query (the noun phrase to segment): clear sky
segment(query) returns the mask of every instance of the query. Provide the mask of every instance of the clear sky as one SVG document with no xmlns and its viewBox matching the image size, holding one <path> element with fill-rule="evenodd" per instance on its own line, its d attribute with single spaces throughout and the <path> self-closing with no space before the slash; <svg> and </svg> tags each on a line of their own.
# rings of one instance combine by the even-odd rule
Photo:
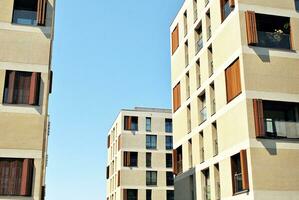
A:
<svg viewBox="0 0 299 200">
<path fill-rule="evenodd" d="M 54 75 L 53 92 L 50 97 L 50 110 L 51 126 L 49 146 L 49 159 L 47 171 L 47 200 L 105 200 L 106 182 L 105 175 L 107 155 L 106 148 L 107 133 L 120 109 L 138 106 L 171 108 L 171 101 L 169 27 L 184 0 L 87 0 L 57 0 L 56 9 L 55 39 L 53 53 L 53 67 Z"/>
</svg>

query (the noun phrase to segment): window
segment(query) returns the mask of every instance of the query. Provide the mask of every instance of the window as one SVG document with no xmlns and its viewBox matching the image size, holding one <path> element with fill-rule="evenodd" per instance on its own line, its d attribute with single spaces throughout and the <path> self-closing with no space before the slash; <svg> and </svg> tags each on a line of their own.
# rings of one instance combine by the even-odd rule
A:
<svg viewBox="0 0 299 200">
<path fill-rule="evenodd" d="M 224 21 L 229 15 L 233 10 L 235 5 L 235 4 L 234 0 L 221 0 L 221 9 L 222 21 Z"/>
<path fill-rule="evenodd" d="M 189 72 L 187 72 L 185 76 L 186 90 L 186 99 L 189 99 L 190 97 L 190 81 Z"/>
<path fill-rule="evenodd" d="M 246 150 L 242 150 L 240 153 L 235 155 L 231 157 L 231 168 L 232 172 L 233 188 L 233 194 L 236 194 L 240 192 L 249 190 L 248 174 L 247 163 L 247 159 Z"/>
<path fill-rule="evenodd" d="M 195 23 L 198 18 L 197 2 L 197 0 L 193 0 L 193 11 L 194 21 Z"/>
<path fill-rule="evenodd" d="M 203 47 L 203 43 L 202 32 L 202 26 L 201 21 L 200 23 L 195 29 L 195 35 L 196 43 L 195 47 L 196 46 L 195 50 L 196 52 L 195 51 L 196 55 Z"/>
<path fill-rule="evenodd" d="M 152 190 L 147 189 L 146 192 L 146 200 L 152 200 Z"/>
<path fill-rule="evenodd" d="M 166 148 L 165 146 L 166 150 L 172 150 L 173 146 L 173 141 L 172 136 L 165 136 L 165 144 Z"/>
<path fill-rule="evenodd" d="M 124 189 L 123 195 L 125 200 L 138 200 L 138 190 L 136 189 Z"/>
<path fill-rule="evenodd" d="M 124 119 L 124 128 L 125 130 L 138 131 L 138 117 L 129 116 L 125 116 Z"/>
<path fill-rule="evenodd" d="M 225 71 L 226 81 L 226 85 L 227 101 L 228 103 L 238 96 L 242 92 L 241 85 L 240 72 L 239 59 L 238 59 L 228 67 Z"/>
<path fill-rule="evenodd" d="M 261 47 L 271 48 L 288 49 L 292 49 L 292 43 L 291 30 L 290 19 L 289 17 L 273 16 L 274 15 L 257 14 L 252 11 L 247 11 L 245 15 L 246 16 L 247 38 L 249 45 L 253 45 Z M 275 23 L 272 22 L 275 21 Z"/>
<path fill-rule="evenodd" d="M 209 74 L 210 78 L 214 73 L 214 69 L 213 58 L 213 52 L 212 43 L 208 48 L 208 58 L 209 62 L 208 60 L 209 64 Z"/>
<path fill-rule="evenodd" d="M 124 152 L 124 166 L 129 167 L 137 167 L 138 165 L 138 153 L 136 152 Z"/>
<path fill-rule="evenodd" d="M 179 26 L 177 25 L 173 31 L 171 35 L 172 35 L 172 54 L 174 54 L 179 45 Z"/>
<path fill-rule="evenodd" d="M 165 132 L 168 133 L 172 133 L 173 129 L 172 124 L 172 119 L 165 119 Z"/>
<path fill-rule="evenodd" d="M 299 0 L 295 0 L 295 8 L 298 12 L 299 8 Z"/>
<path fill-rule="evenodd" d="M 146 149 L 157 149 L 157 136 L 155 135 L 146 135 Z"/>
<path fill-rule="evenodd" d="M 190 103 L 187 107 L 187 132 L 190 133 L 191 133 L 191 128 L 192 130 L 191 123 L 191 105 Z"/>
<path fill-rule="evenodd" d="M 211 189 L 210 178 L 210 174 L 209 169 L 207 169 L 203 171 L 202 172 L 204 179 L 204 183 L 203 188 L 204 186 L 203 190 L 204 188 L 204 196 L 206 200 L 211 200 Z"/>
<path fill-rule="evenodd" d="M 166 172 L 166 185 L 169 186 L 173 186 L 174 184 L 174 177 L 172 172 Z"/>
<path fill-rule="evenodd" d="M 167 190 L 167 200 L 174 200 L 174 191 L 172 190 Z"/>
<path fill-rule="evenodd" d="M 151 162 L 152 154 L 150 153 L 146 153 L 146 167 L 151 167 Z"/>
<path fill-rule="evenodd" d="M 186 36 L 188 32 L 188 24 L 187 17 L 188 19 L 187 12 L 188 11 L 185 11 L 184 14 L 184 35 Z"/>
<path fill-rule="evenodd" d="M 150 117 L 146 117 L 146 131 L 149 132 L 151 131 L 151 118 Z"/>
<path fill-rule="evenodd" d="M 211 108 L 211 115 L 214 115 L 216 112 L 216 107 L 215 92 L 215 86 L 213 81 L 210 85 L 210 92 Z"/>
<path fill-rule="evenodd" d="M 149 186 L 156 186 L 157 184 L 157 171 L 147 171 L 146 174 L 146 185 Z"/>
<path fill-rule="evenodd" d="M 177 175 L 181 173 L 182 173 L 183 168 L 183 164 L 182 160 L 183 162 L 182 153 L 182 146 L 179 147 L 173 151 L 173 159 L 174 157 L 173 170 L 174 174 Z"/>
<path fill-rule="evenodd" d="M 181 104 L 181 96 L 180 87 L 180 83 L 178 83 L 173 89 L 173 110 L 174 112 L 178 110 L 180 108 Z"/>
<path fill-rule="evenodd" d="M 167 168 L 171 168 L 172 166 L 172 154 L 166 154 L 166 166 Z"/>
<path fill-rule="evenodd" d="M 207 111 L 206 100 L 206 96 L 204 92 L 203 94 L 201 94 L 198 98 L 198 102 L 200 110 L 199 111 L 199 116 L 200 114 L 199 121 L 200 119 L 199 124 L 201 124 L 207 120 Z"/>
<path fill-rule="evenodd" d="M 282 138 L 299 138 L 299 134 L 297 128 L 299 125 L 299 104 L 297 103 L 285 102 L 271 101 L 257 100 L 253 100 L 254 110 L 255 124 L 256 132 L 256 136 L 259 137 Z"/>
<path fill-rule="evenodd" d="M 38 105 L 39 103 L 40 80 L 40 73 L 25 72 L 13 71 L 6 71 L 5 85 L 4 92 L 4 96 L 3 103 L 10 104 L 21 104 Z"/>
<path fill-rule="evenodd" d="M 33 168 L 34 168 L 32 159 L 8 159 L 0 158 L 0 195 L 7 196 L 31 196 L 32 190 L 32 186 Z M 22 183 L 26 183 L 27 184 L 22 184 Z"/>
<path fill-rule="evenodd" d="M 185 66 L 186 68 L 189 64 L 189 53 L 188 50 L 189 52 L 188 42 L 187 40 L 185 43 Z"/>
<path fill-rule="evenodd" d="M 212 36 L 211 23 L 210 14 L 210 10 L 208 10 L 206 14 L 206 21 L 207 31 L 206 29 L 207 33 L 207 40 L 209 40 Z"/>
</svg>

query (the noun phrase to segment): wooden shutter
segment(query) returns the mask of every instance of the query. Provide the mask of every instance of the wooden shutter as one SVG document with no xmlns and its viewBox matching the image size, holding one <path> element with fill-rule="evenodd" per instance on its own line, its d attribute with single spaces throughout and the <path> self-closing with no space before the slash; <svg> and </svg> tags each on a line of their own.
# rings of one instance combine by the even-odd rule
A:
<svg viewBox="0 0 299 200">
<path fill-rule="evenodd" d="M 7 103 L 11 104 L 13 103 L 14 91 L 15 84 L 16 72 L 14 71 L 7 71 L 8 75 L 9 82 L 8 85 L 8 96 L 6 104 Z"/>
<path fill-rule="evenodd" d="M 37 21 L 38 25 L 44 26 L 45 25 L 46 13 L 47 0 L 38 0 L 37 13 Z"/>
<path fill-rule="evenodd" d="M 23 164 L 22 171 L 21 188 L 21 192 L 20 192 L 22 196 L 30 196 L 31 194 L 32 187 L 33 169 L 33 159 L 24 159 Z"/>
<path fill-rule="evenodd" d="M 119 170 L 118 172 L 118 179 L 117 186 L 120 186 L 121 174 Z"/>
<path fill-rule="evenodd" d="M 179 83 L 174 87 L 173 92 L 173 107 L 174 113 L 181 105 L 181 96 L 180 87 L 180 83 Z"/>
<path fill-rule="evenodd" d="M 30 87 L 29 100 L 29 104 L 32 105 L 36 105 L 37 103 L 38 92 L 37 91 L 39 87 L 38 86 L 38 73 L 34 72 L 33 72 L 31 76 Z"/>
<path fill-rule="evenodd" d="M 172 156 L 173 164 L 173 172 L 176 176 L 178 174 L 177 163 L 177 150 L 175 149 L 174 148 Z"/>
<path fill-rule="evenodd" d="M 290 46 L 291 50 L 295 50 L 294 39 L 294 28 L 291 28 L 294 26 L 292 22 L 292 19 L 290 19 Z"/>
<path fill-rule="evenodd" d="M 49 92 L 51 95 L 52 91 L 53 77 L 53 71 L 50 72 L 49 85 Z"/>
<path fill-rule="evenodd" d="M 232 8 L 235 7 L 235 0 L 229 0 L 229 4 L 231 8 L 232 6 Z"/>
<path fill-rule="evenodd" d="M 239 59 L 238 59 L 230 66 L 225 70 L 226 78 L 226 82 L 227 98 L 227 102 L 229 102 L 239 95 L 242 91 L 241 86 L 240 72 Z"/>
<path fill-rule="evenodd" d="M 118 152 L 121 148 L 121 135 L 119 135 L 118 138 Z"/>
<path fill-rule="evenodd" d="M 249 190 L 249 185 L 248 172 L 247 159 L 247 155 L 246 150 L 241 150 L 240 155 L 241 168 L 242 176 L 242 184 L 243 190 Z"/>
<path fill-rule="evenodd" d="M 264 137 L 265 135 L 264 122 L 263 105 L 262 100 L 254 99 L 253 101 L 254 119 L 255 123 L 255 127 L 256 137 Z"/>
<path fill-rule="evenodd" d="M 123 189 L 123 200 L 127 200 L 127 189 Z"/>
<path fill-rule="evenodd" d="M 247 40 L 249 45 L 257 44 L 258 42 L 257 26 L 256 21 L 256 16 L 254 11 L 247 11 L 245 12 L 246 22 L 247 36 Z"/>
<path fill-rule="evenodd" d="M 174 53 L 178 47 L 179 45 L 179 29 L 178 24 L 173 31 L 172 34 L 171 38 L 172 36 L 172 54 L 174 54 Z"/>
<path fill-rule="evenodd" d="M 130 152 L 124 152 L 124 166 L 129 166 L 131 165 L 130 161 L 131 159 L 130 156 L 131 158 Z"/>
<path fill-rule="evenodd" d="M 132 117 L 130 116 L 125 116 L 125 120 L 124 118 L 125 124 L 125 128 L 123 129 L 127 130 L 131 130 Z"/>
<path fill-rule="evenodd" d="M 110 148 L 110 135 L 108 135 L 107 142 L 107 147 Z"/>
</svg>

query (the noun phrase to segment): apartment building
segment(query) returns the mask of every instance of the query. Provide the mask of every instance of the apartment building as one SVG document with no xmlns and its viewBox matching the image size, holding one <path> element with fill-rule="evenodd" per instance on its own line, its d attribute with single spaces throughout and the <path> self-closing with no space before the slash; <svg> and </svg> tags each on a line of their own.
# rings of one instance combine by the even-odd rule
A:
<svg viewBox="0 0 299 200">
<path fill-rule="evenodd" d="M 167 109 L 145 108 L 138 107 L 131 110 L 121 110 L 108 134 L 108 154 L 107 177 L 107 195 L 106 193 L 107 200 L 173 200 L 174 193 L 173 188 L 172 155 L 172 115 L 171 110 Z"/>
<path fill-rule="evenodd" d="M 19 200 L 38 200 L 45 199 L 45 176 L 46 168 L 49 119 L 48 114 L 48 105 L 49 93 L 51 93 L 51 55 L 53 35 L 54 15 L 55 0 L 0 0 L 0 98 L 0 195 L 0 199 L 4 200 L 8 199 Z"/>
<path fill-rule="evenodd" d="M 230 200 L 266 200 L 299 199 L 299 122 L 299 0 L 185 0 L 170 28 L 173 101 L 174 174 L 175 200 L 217 200 L 221 199 Z"/>
</svg>

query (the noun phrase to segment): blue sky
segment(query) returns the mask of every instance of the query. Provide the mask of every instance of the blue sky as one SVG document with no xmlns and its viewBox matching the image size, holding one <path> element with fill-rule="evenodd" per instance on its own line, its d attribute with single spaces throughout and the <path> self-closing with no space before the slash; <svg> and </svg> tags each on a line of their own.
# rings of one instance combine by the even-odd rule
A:
<svg viewBox="0 0 299 200">
<path fill-rule="evenodd" d="M 90 0 L 86 1 L 78 0 L 57 0 L 56 11 L 55 37 L 53 53 L 53 65 L 54 75 L 53 92 L 50 97 L 50 105 L 51 129 L 49 145 L 49 161 L 47 171 L 47 200 L 105 200 L 105 193 L 106 143 L 107 133 L 120 108 L 131 108 L 139 106 L 170 108 L 171 104 L 169 27 L 174 17 L 182 4 L 184 0 L 128 0 L 124 1 L 118 0 Z"/>
</svg>

